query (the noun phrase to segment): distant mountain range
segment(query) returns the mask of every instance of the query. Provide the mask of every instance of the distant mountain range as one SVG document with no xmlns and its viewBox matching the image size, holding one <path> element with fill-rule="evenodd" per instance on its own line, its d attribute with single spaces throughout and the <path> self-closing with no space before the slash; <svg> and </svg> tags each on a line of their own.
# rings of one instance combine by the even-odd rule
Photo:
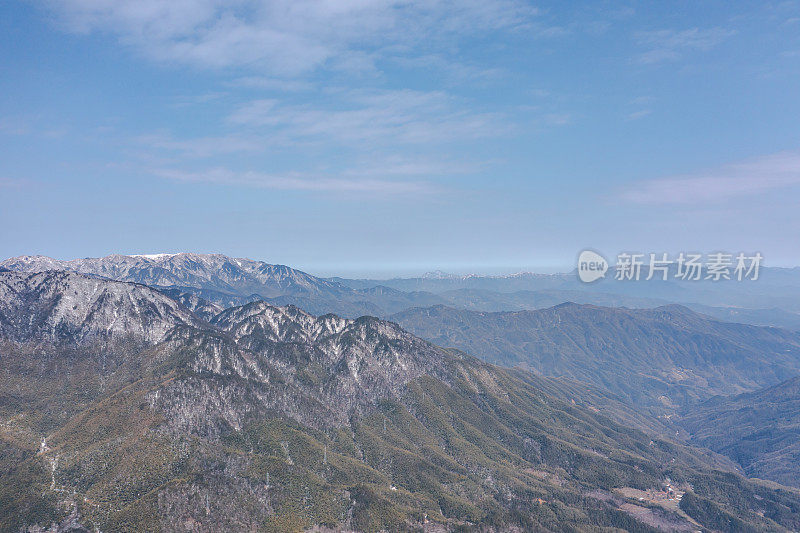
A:
<svg viewBox="0 0 800 533">
<path fill-rule="evenodd" d="M 489 306 L 475 310 L 489 311 L 531 309 L 537 307 L 525 301 L 527 294 L 548 294 L 561 299 L 558 303 L 569 301 L 599 305 L 615 305 L 640 308 L 673 303 L 680 303 L 696 310 L 721 318 L 730 317 L 755 324 L 774 325 L 800 330 L 800 268 L 761 267 L 758 281 L 723 280 L 718 282 L 702 281 L 679 281 L 674 278 L 674 268 L 667 281 L 656 278 L 645 282 L 646 270 L 639 281 L 617 281 L 611 271 L 604 280 L 592 284 L 580 283 L 575 273 L 545 274 L 526 272 L 502 276 L 463 275 L 456 276 L 438 272 L 416 278 L 401 278 L 382 280 L 331 278 L 339 283 L 356 289 L 373 286 L 377 284 L 403 291 L 424 291 L 440 295 L 449 294 L 455 291 L 468 291 L 478 294 L 506 295 L 518 293 L 523 306 L 498 308 Z M 461 303 L 456 300 L 446 305 L 461 307 Z"/>
<path fill-rule="evenodd" d="M 347 293 L 347 289 L 339 284 L 315 277 L 283 265 L 275 265 L 247 259 L 233 258 L 218 254 L 178 253 L 180 254 L 124 255 L 112 255 L 100 258 L 91 258 L 62 261 L 43 256 L 23 256 L 6 260 L 0 266 L 11 270 L 33 272 L 48 270 L 67 270 L 120 281 L 134 282 L 156 287 L 195 288 L 242 296 L 257 295 L 264 299 L 278 296 Z"/>
<path fill-rule="evenodd" d="M 389 317 L 406 329 L 441 346 L 454 347 L 494 363 L 525 368 L 547 376 L 563 376 L 600 386 L 655 414 L 674 414 L 680 408 L 717 395 L 726 395 L 755 390 L 800 374 L 800 334 L 781 329 L 723 322 L 693 312 L 685 307 L 673 305 L 650 309 L 621 309 L 566 303 L 548 309 L 529 311 L 487 313 L 454 309 L 442 306 L 407 310 Z"/>
<path fill-rule="evenodd" d="M 720 319 L 762 325 L 772 325 L 800 331 L 800 271 L 792 269 L 764 269 L 760 281 L 750 283 L 727 282 L 694 285 L 672 282 L 615 282 L 611 280 L 589 285 L 580 283 L 573 274 L 544 274 L 522 273 L 506 276 L 454 276 L 439 272 L 418 278 L 383 280 L 351 280 L 343 278 L 320 278 L 286 266 L 214 254 L 181 254 L 120 255 L 63 261 L 43 256 L 22 256 L 2 261 L 0 267 L 14 271 L 37 272 L 48 270 L 67 270 L 115 280 L 141 283 L 158 288 L 179 299 L 200 298 L 209 305 L 224 308 L 261 300 L 277 305 L 294 305 L 316 314 L 334 313 L 351 318 L 368 315 L 384 317 L 410 308 L 443 305 L 456 308 L 490 312 L 541 309 L 569 301 L 610 307 L 651 308 L 672 303 L 682 303 L 697 311 Z"/>
<path fill-rule="evenodd" d="M 310 527 L 365 531 L 437 530 L 546 531 L 583 530 L 667 531 L 726 530 L 733 524 L 739 531 L 792 531 L 800 529 L 800 494 L 742 478 L 730 461 L 707 450 L 686 446 L 618 424 L 587 402 L 602 401 L 602 393 L 567 380 L 552 380 L 486 364 L 465 354 L 440 348 L 402 330 L 398 325 L 367 316 L 352 320 L 256 302 L 225 310 L 206 321 L 193 314 L 186 306 L 149 287 L 65 272 L 25 273 L 0 271 L 0 358 L 0 530 L 104 531 L 231 530 L 299 531 Z M 664 496 L 667 484 L 683 497 L 679 503 Z"/>
<path fill-rule="evenodd" d="M 406 308 L 410 305 L 429 305 L 442 302 L 434 296 L 407 294 L 400 291 L 377 287 L 355 290 L 337 282 L 319 278 L 286 266 L 215 254 L 178 253 L 129 256 L 113 255 L 101 258 L 92 258 L 61 261 L 42 256 L 22 256 L 4 261 L 0 267 L 15 271 L 34 272 L 49 270 L 67 270 L 114 280 L 140 283 L 164 290 L 193 294 L 213 304 L 226 307 L 264 299 L 276 305 L 297 305 L 312 312 L 321 314 L 335 312 L 344 316 L 379 315 Z"/>
</svg>

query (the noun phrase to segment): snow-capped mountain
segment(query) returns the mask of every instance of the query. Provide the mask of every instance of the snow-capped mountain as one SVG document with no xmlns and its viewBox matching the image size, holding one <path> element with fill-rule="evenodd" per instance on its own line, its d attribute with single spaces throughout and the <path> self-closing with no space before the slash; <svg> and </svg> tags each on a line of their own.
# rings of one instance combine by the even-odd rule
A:
<svg viewBox="0 0 800 533">
<path fill-rule="evenodd" d="M 324 292 L 348 292 L 346 288 L 340 285 L 282 265 L 277 265 L 241 258 L 233 258 L 218 254 L 176 253 L 178 254 L 111 255 L 100 258 L 90 258 L 62 261 L 43 256 L 23 256 L 12 258 L 0 263 L 0 267 L 15 271 L 36 272 L 48 270 L 66 270 L 108 278 L 113 280 L 135 282 L 158 287 L 188 287 L 240 294 L 257 294 L 263 298 L 268 298 L 293 294 L 316 294 Z"/>
<path fill-rule="evenodd" d="M 151 344 L 159 342 L 177 325 L 199 325 L 201 321 L 181 304 L 153 289 L 139 284 L 115 282 L 64 271 L 49 271 L 34 273 L 0 271 L 0 337 L 17 341 L 42 341 L 79 343 L 88 340 L 114 340 L 123 338 L 133 338 Z"/>
<path fill-rule="evenodd" d="M 51 270 L 35 273 L 0 271 L 0 341 L 12 342 L 11 352 L 27 344 L 35 349 L 22 351 L 38 359 L 40 351 L 36 346 L 47 347 L 40 353 L 56 353 L 62 349 L 94 352 L 90 347 L 100 347 L 102 353 L 120 351 L 132 354 L 149 347 L 163 355 L 150 357 L 144 364 L 176 357 L 184 368 L 219 376 L 231 376 L 243 379 L 256 388 L 272 387 L 275 378 L 296 388 L 294 393 L 319 406 L 313 412 L 314 417 L 343 422 L 349 412 L 399 388 L 426 372 L 433 372 L 431 366 L 449 357 L 440 349 L 404 331 L 396 324 L 369 317 L 350 320 L 333 315 L 314 316 L 293 306 L 277 307 L 262 301 L 228 309 L 209 322 L 200 319 L 179 302 L 148 286 L 99 278 L 73 272 Z M 287 393 L 283 391 L 257 401 L 265 407 L 274 408 L 276 399 Z M 291 416 L 310 423 L 311 412 L 291 408 Z M 313 386 L 297 377 L 309 372 L 315 375 Z M 234 414 L 217 412 L 220 416 L 237 425 Z M 204 402 L 206 397 L 200 393 L 191 401 Z"/>
<path fill-rule="evenodd" d="M 63 261 L 43 256 L 22 256 L 8 259 L 0 263 L 0 268 L 23 272 L 40 272 L 50 270 L 71 271 L 114 280 L 141 283 L 160 289 L 180 301 L 206 318 L 211 317 L 213 309 L 202 310 L 198 306 L 208 306 L 203 302 L 195 301 L 187 295 L 193 295 L 223 308 L 245 304 L 257 300 L 264 300 L 276 306 L 295 305 L 314 314 L 334 313 L 348 317 L 367 315 L 379 316 L 415 306 L 445 303 L 442 299 L 428 293 L 407 293 L 383 287 L 351 288 L 337 281 L 317 277 L 293 268 L 242 258 L 233 258 L 218 254 L 177 253 L 179 254 L 111 255 L 100 258 L 91 258 Z"/>
<path fill-rule="evenodd" d="M 313 342 L 323 336 L 341 332 L 353 320 L 347 320 L 334 315 L 325 315 L 316 317 L 294 306 L 276 307 L 262 301 L 226 310 L 211 320 L 213 324 L 227 331 L 237 340 L 257 333 L 270 341 L 279 342 Z"/>
</svg>

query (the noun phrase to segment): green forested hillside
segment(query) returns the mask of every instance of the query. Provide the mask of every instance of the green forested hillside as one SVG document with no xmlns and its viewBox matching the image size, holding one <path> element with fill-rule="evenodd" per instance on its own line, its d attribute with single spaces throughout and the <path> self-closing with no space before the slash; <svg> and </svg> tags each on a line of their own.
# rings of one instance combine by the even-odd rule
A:
<svg viewBox="0 0 800 533">
<path fill-rule="evenodd" d="M 679 306 L 668 306 L 651 309 L 608 308 L 567 303 L 544 310 L 492 313 L 458 310 L 440 306 L 410 310 L 389 317 L 411 332 L 439 345 L 454 347 L 494 363 L 525 368 L 549 376 L 562 376 L 593 384 L 618 395 L 629 403 L 656 415 L 675 415 L 681 407 L 694 404 L 716 395 L 727 395 L 756 390 L 800 374 L 800 334 L 776 328 L 721 322 Z"/>
<path fill-rule="evenodd" d="M 692 433 L 692 441 L 726 455 L 741 465 L 748 475 L 776 481 L 785 484 L 800 487 L 800 376 L 766 389 L 729 398 L 716 398 L 689 410 L 682 418 L 682 425 Z"/>
</svg>

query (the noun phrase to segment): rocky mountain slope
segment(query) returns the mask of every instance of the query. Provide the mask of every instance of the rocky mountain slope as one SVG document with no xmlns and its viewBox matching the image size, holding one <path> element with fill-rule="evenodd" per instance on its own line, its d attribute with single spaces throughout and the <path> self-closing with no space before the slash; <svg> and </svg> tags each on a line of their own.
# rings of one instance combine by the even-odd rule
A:
<svg viewBox="0 0 800 533">
<path fill-rule="evenodd" d="M 214 303 L 203 298 L 197 294 L 183 291 L 179 289 L 164 288 L 159 291 L 183 305 L 199 317 L 207 321 L 211 320 L 215 316 L 228 307 L 235 306 L 232 304 L 223 306 Z"/>
<path fill-rule="evenodd" d="M 548 376 L 564 376 L 600 386 L 655 414 L 673 415 L 680 408 L 718 395 L 727 395 L 756 390 L 800 374 L 800 334 L 775 328 L 720 322 L 678 306 L 630 310 L 567 303 L 543 310 L 496 313 L 484 313 L 441 307 L 413 309 L 390 317 L 410 331 L 441 346 L 451 346 L 499 364 L 524 367 Z"/>
<path fill-rule="evenodd" d="M 680 423 L 693 434 L 692 441 L 726 455 L 741 465 L 750 476 L 774 480 L 784 484 L 800 487 L 800 376 L 779 384 L 759 391 L 726 398 L 715 398 L 686 412 Z"/>
<path fill-rule="evenodd" d="M 749 481 L 732 472 L 732 464 L 708 451 L 687 447 L 620 425 L 587 406 L 580 394 L 567 401 L 546 391 L 567 388 L 521 371 L 498 368 L 417 339 L 394 324 L 367 317 L 349 320 L 257 303 L 226 311 L 209 322 L 183 317 L 184 308 L 175 302 L 174 326 L 160 341 L 153 336 L 110 366 L 103 364 L 105 354 L 83 354 L 80 342 L 108 324 L 84 320 L 70 332 L 76 351 L 59 349 L 47 325 L 37 346 L 12 335 L 1 342 L 0 407 L 0 529 L 15 531 L 30 525 L 71 524 L 106 531 L 246 530 L 295 531 L 314 526 L 361 531 L 462 530 L 507 531 L 564 531 L 612 528 L 634 531 L 725 529 L 728 524 L 747 531 L 791 531 L 800 527 L 800 495 Z M 60 285 L 60 274 L 46 273 L 51 279 L 25 301 L 29 309 L 47 308 L 47 298 L 89 300 L 104 284 L 109 292 L 141 290 L 138 285 L 92 280 Z M 120 306 L 125 325 L 149 322 L 150 305 Z M 658 496 L 667 482 L 684 496 L 680 503 Z"/>
<path fill-rule="evenodd" d="M 198 325 L 199 321 L 195 315 L 178 302 L 146 286 L 135 284 L 110 282 L 64 271 L 48 271 L 37 273 L 21 273 L 6 271 L 0 273 L 0 336 L 8 340 L 75 344 L 94 339 L 110 341 L 126 338 L 134 338 L 151 344 L 159 341 L 177 325 Z"/>
</svg>

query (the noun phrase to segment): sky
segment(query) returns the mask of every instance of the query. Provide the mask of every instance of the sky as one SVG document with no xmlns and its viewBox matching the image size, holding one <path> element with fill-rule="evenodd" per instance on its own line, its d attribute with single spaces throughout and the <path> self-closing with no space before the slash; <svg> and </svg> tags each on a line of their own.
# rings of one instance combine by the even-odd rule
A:
<svg viewBox="0 0 800 533">
<path fill-rule="evenodd" d="M 514 0 L 321 0 L 68 0 L 28 1 L 6 0 L 0 3 L 0 257 L 37 253 L 64 259 L 121 253 L 216 252 L 285 264 L 323 275 L 415 275 L 430 270 L 492 273 L 571 268 L 580 250 L 660 252 L 762 252 L 765 265 L 800 266 L 800 2 L 526 2 Z"/>
</svg>

